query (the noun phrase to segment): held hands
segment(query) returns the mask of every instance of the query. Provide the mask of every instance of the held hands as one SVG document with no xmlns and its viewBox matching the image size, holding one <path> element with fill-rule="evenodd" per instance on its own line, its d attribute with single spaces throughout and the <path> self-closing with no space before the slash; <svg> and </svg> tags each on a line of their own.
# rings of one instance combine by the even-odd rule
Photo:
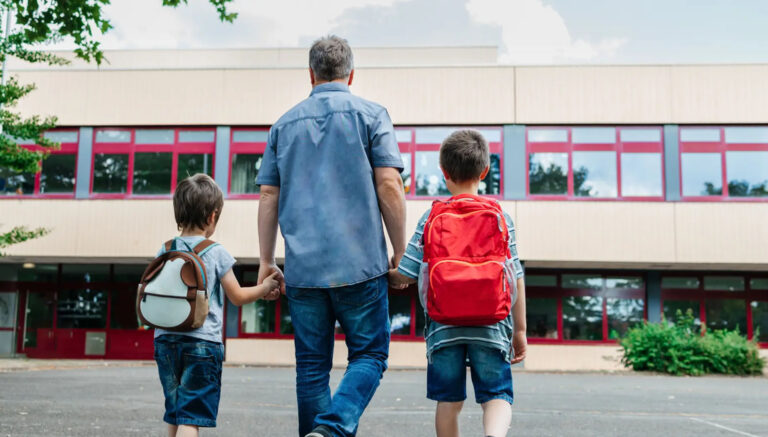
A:
<svg viewBox="0 0 768 437">
<path fill-rule="evenodd" d="M 512 346 L 512 350 L 514 354 L 511 364 L 516 364 L 523 361 L 526 357 L 527 345 L 527 337 L 525 331 L 516 331 L 513 335 Z"/>
<path fill-rule="evenodd" d="M 278 279 L 278 271 L 274 271 L 266 278 L 265 278 L 261 284 L 268 290 L 270 290 L 262 299 L 269 300 L 275 300 L 279 298 L 280 294 L 280 289 L 281 283 Z"/>
<path fill-rule="evenodd" d="M 280 297 L 280 294 L 285 294 L 285 282 L 283 273 L 275 263 L 264 263 L 259 266 L 258 284 L 267 283 L 267 281 L 272 281 L 267 288 L 271 290 L 263 299 L 271 301 L 276 300 Z"/>
<path fill-rule="evenodd" d="M 401 290 L 407 288 L 410 282 L 410 278 L 407 277 L 398 272 L 396 268 L 393 268 L 389 270 L 388 276 L 389 286 L 394 289 L 399 289 Z"/>
</svg>

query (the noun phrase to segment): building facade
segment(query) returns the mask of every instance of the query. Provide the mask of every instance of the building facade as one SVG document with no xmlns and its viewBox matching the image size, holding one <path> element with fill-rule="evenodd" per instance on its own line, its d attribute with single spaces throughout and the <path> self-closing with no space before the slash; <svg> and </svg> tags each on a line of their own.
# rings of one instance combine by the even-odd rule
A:
<svg viewBox="0 0 768 437">
<path fill-rule="evenodd" d="M 491 171 L 481 186 L 482 193 L 498 199 L 517 224 L 519 250 L 526 269 L 530 350 L 525 366 L 537 369 L 617 369 L 617 341 L 634 323 L 675 319 L 676 311 L 692 309 L 697 323 L 711 329 L 737 329 L 768 347 L 768 104 L 768 65 L 511 67 L 496 65 L 495 47 L 417 49 L 359 49 L 353 92 L 386 105 L 394 122 L 403 159 L 409 231 L 432 201 L 448 195 L 437 164 L 439 144 L 453 129 L 470 126 L 481 131 L 491 144 Z M 17 224 L 48 227 L 49 236 L 10 247 L 0 262 L 0 354 L 39 357 L 146 359 L 152 356 L 152 331 L 139 329 L 134 313 L 136 282 L 146 262 L 175 231 L 170 196 L 179 179 L 201 171 L 213 176 L 227 196 L 216 238 L 239 260 L 235 271 L 243 283 L 254 283 L 258 267 L 257 215 L 259 194 L 255 183 L 270 124 L 310 92 L 305 50 L 265 50 L 107 52 L 110 64 L 97 68 L 75 62 L 68 67 L 44 68 L 17 63 L 9 67 L 24 82 L 36 82 L 38 89 L 19 104 L 23 114 L 57 114 L 61 127 L 45 134 L 63 145 L 46 160 L 38 174 L 15 174 L 0 168 L 0 218 L 4 228 Z M 292 329 L 286 299 L 226 308 L 227 359 L 234 362 L 287 365 L 293 362 Z M 422 312 L 414 289 L 390 292 L 393 366 L 425 366 Z M 344 362 L 343 332 L 338 330 L 337 361 Z"/>
</svg>

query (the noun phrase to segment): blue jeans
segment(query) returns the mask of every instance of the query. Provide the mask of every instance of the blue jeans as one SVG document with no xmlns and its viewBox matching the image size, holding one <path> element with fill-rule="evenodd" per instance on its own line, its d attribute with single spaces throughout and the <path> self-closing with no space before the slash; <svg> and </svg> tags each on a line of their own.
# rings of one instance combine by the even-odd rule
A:
<svg viewBox="0 0 768 437">
<path fill-rule="evenodd" d="M 299 435 L 302 437 L 318 426 L 323 426 L 335 436 L 355 436 L 359 419 L 375 392 L 387 365 L 390 336 L 388 306 L 388 283 L 385 275 L 356 285 L 324 289 L 287 288 L 291 319 L 295 333 L 296 373 L 296 385 L 299 420 Z M 338 320 L 343 330 L 348 351 L 348 364 L 347 369 L 335 393 L 331 396 L 329 381 L 333 354 L 335 321 Z"/>
<path fill-rule="evenodd" d="M 511 367 L 500 350 L 476 344 L 460 344 L 441 348 L 433 353 L 427 371 L 427 397 L 432 400 L 443 402 L 460 402 L 466 399 L 466 372 L 468 358 L 475 395 L 476 402 L 482 404 L 494 399 L 502 399 L 512 404 L 514 400 Z"/>
</svg>

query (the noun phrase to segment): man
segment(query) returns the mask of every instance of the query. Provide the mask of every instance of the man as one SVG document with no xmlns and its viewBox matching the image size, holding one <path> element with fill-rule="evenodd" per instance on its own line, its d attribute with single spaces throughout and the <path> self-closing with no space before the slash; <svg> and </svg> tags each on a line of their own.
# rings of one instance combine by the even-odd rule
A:
<svg viewBox="0 0 768 437">
<path fill-rule="evenodd" d="M 355 436 L 359 419 L 371 399 L 387 366 L 390 339 L 386 274 L 389 266 L 382 224 L 382 216 L 394 249 L 392 264 L 396 266 L 405 251 L 405 201 L 400 173 L 403 167 L 392 124 L 385 107 L 350 94 L 349 88 L 354 76 L 352 51 L 345 40 L 334 35 L 316 40 L 309 52 L 309 74 L 313 89 L 309 97 L 284 114 L 272 127 L 257 182 L 262 186 L 259 213 L 260 266 L 259 283 L 277 268 L 274 257 L 278 220 L 286 246 L 284 284 L 295 334 L 299 436 L 304 437 Z M 335 393 L 331 396 L 329 384 L 336 320 L 342 326 L 348 350 L 348 368 Z"/>
</svg>

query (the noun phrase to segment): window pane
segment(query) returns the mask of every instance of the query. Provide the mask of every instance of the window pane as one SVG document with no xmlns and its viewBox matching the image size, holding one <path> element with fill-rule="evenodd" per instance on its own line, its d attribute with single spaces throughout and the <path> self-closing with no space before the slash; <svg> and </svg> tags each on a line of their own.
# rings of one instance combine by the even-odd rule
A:
<svg viewBox="0 0 768 437">
<path fill-rule="evenodd" d="M 708 276 L 704 276 L 704 290 L 740 291 L 745 290 L 745 281 L 743 277 Z"/>
<path fill-rule="evenodd" d="M 568 153 L 531 153 L 529 156 L 529 194 L 534 195 L 564 195 L 568 194 L 567 178 L 568 172 Z"/>
<path fill-rule="evenodd" d="M 214 142 L 215 136 L 215 132 L 211 130 L 193 130 L 187 131 L 183 130 L 179 132 L 179 142 L 185 143 L 192 142 L 199 142 L 210 143 Z"/>
<path fill-rule="evenodd" d="M 116 264 L 114 267 L 114 281 L 119 282 L 125 282 L 138 283 L 140 280 L 143 273 L 147 266 L 148 265 L 143 264 L 137 265 Z"/>
<path fill-rule="evenodd" d="M 239 130 L 233 132 L 233 142 L 239 143 L 240 142 L 257 142 L 262 143 L 267 142 L 268 138 L 268 130 L 250 131 L 243 131 Z"/>
<path fill-rule="evenodd" d="M 416 173 L 416 194 L 424 196 L 450 196 L 450 192 L 447 189 L 443 175 L 439 167 L 439 152 L 435 151 L 428 151 L 426 152 L 416 152 L 415 156 L 416 162 L 415 175 Z"/>
<path fill-rule="evenodd" d="M 480 182 L 478 192 L 482 195 L 496 195 L 500 194 L 501 181 L 500 160 L 500 154 L 490 154 L 490 169 L 485 179 Z"/>
<path fill-rule="evenodd" d="M 64 264 L 62 267 L 62 281 L 67 282 L 86 282 L 88 283 L 109 281 L 110 277 L 110 264 L 97 264 L 93 265 L 87 264 Z"/>
<path fill-rule="evenodd" d="M 468 128 L 464 127 L 429 127 L 427 128 L 415 128 L 415 142 L 418 144 L 440 144 L 450 135 L 457 130 L 470 129 L 477 131 L 485 138 L 488 143 L 501 142 L 501 129 L 495 129 Z"/>
<path fill-rule="evenodd" d="M 534 142 L 568 142 L 568 134 L 567 130 L 563 129 L 528 129 L 528 141 L 533 143 Z"/>
<path fill-rule="evenodd" d="M 575 144 L 614 144 L 616 141 L 616 132 L 615 128 L 601 127 L 596 127 L 594 128 L 572 128 L 572 142 Z"/>
<path fill-rule="evenodd" d="M 722 195 L 722 176 L 721 155 L 718 153 L 684 153 L 681 155 L 682 167 L 682 173 L 683 195 L 688 196 L 699 196 Z"/>
<path fill-rule="evenodd" d="M 750 288 L 753 290 L 768 290 L 768 278 L 754 278 L 750 280 Z"/>
<path fill-rule="evenodd" d="M 412 167 L 411 158 L 412 155 L 409 153 L 401 153 L 401 157 L 403 162 L 404 168 L 401 174 L 404 186 L 404 190 L 406 194 L 411 194 L 411 182 L 412 184 L 411 171 Z"/>
<path fill-rule="evenodd" d="M 567 297 L 562 299 L 563 319 L 563 336 L 565 340 L 603 340 L 602 327 L 602 298 L 596 297 Z"/>
<path fill-rule="evenodd" d="M 644 318 L 644 301 L 641 299 L 629 299 L 607 298 L 607 311 L 609 335 L 609 339 L 618 339 L 623 337 L 629 329 L 643 322 Z"/>
<path fill-rule="evenodd" d="M 628 197 L 645 196 L 663 196 L 662 177 L 662 165 L 661 154 L 657 153 L 621 153 L 621 172 L 622 196 Z"/>
<path fill-rule="evenodd" d="M 58 264 L 34 264 L 34 267 L 28 268 L 22 268 L 18 270 L 18 281 L 27 282 L 25 281 L 46 282 L 55 282 L 58 278 Z"/>
<path fill-rule="evenodd" d="M 106 328 L 107 308 L 107 293 L 101 290 L 83 289 L 60 291 L 57 306 L 57 328 L 80 328 L 95 329 Z"/>
<path fill-rule="evenodd" d="M 175 142 L 174 138 L 175 134 L 173 130 L 167 129 L 139 129 L 135 131 L 135 144 L 172 144 Z"/>
<path fill-rule="evenodd" d="M 549 286 L 553 287 L 557 285 L 557 275 L 525 275 L 525 283 L 526 287 L 534 286 Z"/>
<path fill-rule="evenodd" d="M 172 153 L 168 152 L 152 152 L 150 153 L 136 153 L 134 160 L 133 185 L 133 193 L 143 195 L 170 194 L 171 188 L 172 158 Z"/>
<path fill-rule="evenodd" d="M 597 289 L 602 289 L 603 285 L 603 277 L 592 275 L 586 275 L 564 274 L 562 277 L 562 287 L 565 288 Z"/>
<path fill-rule="evenodd" d="M 706 321 L 707 329 L 711 330 L 718 329 L 739 330 L 742 334 L 746 334 L 746 308 L 745 301 L 741 299 L 719 299 L 715 300 L 708 300 L 705 302 L 706 312 Z"/>
<path fill-rule="evenodd" d="M 720 142 L 720 128 L 682 128 L 680 137 L 682 142 Z"/>
<path fill-rule="evenodd" d="M 282 295 L 280 298 L 280 334 L 285 334 L 290 335 L 294 334 L 294 330 L 291 319 L 289 306 L 289 302 L 286 296 Z"/>
<path fill-rule="evenodd" d="M 75 169 L 76 155 L 72 154 L 52 154 L 42 162 L 42 166 L 40 182 L 40 194 L 55 193 L 73 193 L 75 186 Z"/>
<path fill-rule="evenodd" d="M 50 132 L 45 132 L 44 135 L 45 138 L 58 143 L 78 143 L 78 131 L 52 131 Z"/>
<path fill-rule="evenodd" d="M 274 333 L 275 321 L 275 301 L 270 301 L 260 300 L 242 306 L 241 313 L 241 332 L 246 333 Z"/>
<path fill-rule="evenodd" d="M 639 277 L 607 277 L 606 280 L 606 288 L 610 289 L 619 288 L 642 289 L 644 284 L 643 279 Z"/>
<path fill-rule="evenodd" d="M 527 298 L 526 303 L 527 319 L 528 335 L 533 338 L 545 338 L 558 339 L 557 328 L 557 299 Z"/>
<path fill-rule="evenodd" d="M 19 195 L 34 195 L 35 175 L 31 173 L 17 173 L 9 169 L 0 167 L 0 195 L 12 196 Z"/>
<path fill-rule="evenodd" d="M 212 154 L 178 154 L 177 183 L 186 178 L 194 175 L 198 173 L 203 173 L 212 176 L 213 164 L 213 158 Z"/>
<path fill-rule="evenodd" d="M 768 127 L 728 127 L 724 129 L 725 131 L 725 141 L 728 143 L 742 144 L 747 143 L 768 143 Z"/>
<path fill-rule="evenodd" d="M 700 284 L 700 280 L 695 277 L 663 277 L 662 280 L 662 285 L 661 283 L 663 289 L 698 289 Z"/>
<path fill-rule="evenodd" d="M 620 137 L 622 142 L 661 142 L 661 131 L 658 129 L 622 129 L 620 132 Z"/>
<path fill-rule="evenodd" d="M 130 142 L 130 131 L 120 130 L 101 130 L 96 132 L 95 142 L 100 143 L 126 143 Z"/>
<path fill-rule="evenodd" d="M 678 309 L 682 313 L 683 317 L 690 308 L 691 311 L 694 318 L 694 323 L 697 330 L 699 330 L 701 326 L 700 314 L 700 303 L 696 300 L 664 300 L 663 305 L 663 312 L 664 320 L 673 324 L 677 322 L 677 313 Z"/>
<path fill-rule="evenodd" d="M 752 302 L 751 301 L 754 338 L 760 342 L 768 342 L 768 302 L 764 301 L 759 302 L 756 301 Z"/>
<path fill-rule="evenodd" d="M 412 132 L 409 128 L 405 130 L 395 130 L 396 137 L 396 141 L 399 143 L 411 143 L 412 139 Z"/>
<path fill-rule="evenodd" d="M 590 151 L 588 152 L 573 152 L 574 192 L 575 196 L 592 197 L 617 197 L 617 184 L 616 153 L 612 151 Z"/>
<path fill-rule="evenodd" d="M 424 333 L 426 321 L 426 316 L 424 310 L 419 303 L 417 304 L 416 315 L 416 327 L 415 336 L 424 338 Z"/>
<path fill-rule="evenodd" d="M 411 319 L 411 294 L 389 294 L 390 331 L 391 335 L 410 335 Z"/>
<path fill-rule="evenodd" d="M 136 304 L 136 294 L 127 290 L 118 291 L 114 290 L 111 292 L 110 323 L 110 328 L 117 329 L 139 329 L 138 319 L 135 311 L 127 310 L 134 308 Z M 138 283 L 138 279 L 135 281 Z"/>
<path fill-rule="evenodd" d="M 729 196 L 740 197 L 761 197 L 768 196 L 768 151 L 726 151 L 726 166 L 728 182 L 728 188 Z"/>
<path fill-rule="evenodd" d="M 128 154 L 96 154 L 94 158 L 93 193 L 125 193 L 127 188 Z"/>
<path fill-rule="evenodd" d="M 263 154 L 236 154 L 232 156 L 231 183 L 230 192 L 236 194 L 246 194 L 259 193 L 260 188 L 256 183 L 258 172 L 263 159 Z"/>
<path fill-rule="evenodd" d="M 50 292 L 27 292 L 26 317 L 24 324 L 24 334 L 23 343 L 25 348 L 32 348 L 37 347 L 37 334 L 39 329 L 48 329 L 53 328 L 55 304 L 54 293 Z"/>
</svg>

